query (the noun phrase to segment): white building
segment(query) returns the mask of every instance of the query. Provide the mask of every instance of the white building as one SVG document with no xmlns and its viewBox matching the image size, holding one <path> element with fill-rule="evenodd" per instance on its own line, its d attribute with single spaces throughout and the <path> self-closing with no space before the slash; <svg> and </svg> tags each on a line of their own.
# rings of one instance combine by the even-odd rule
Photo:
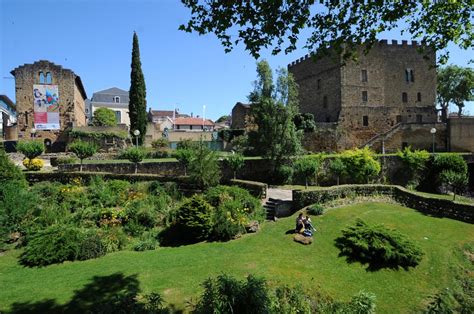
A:
<svg viewBox="0 0 474 314">
<path fill-rule="evenodd" d="M 129 109 L 129 92 L 115 87 L 93 93 L 92 100 L 91 98 L 90 102 L 86 101 L 86 115 L 88 115 L 88 121 L 92 123 L 93 115 L 94 111 L 100 108 L 108 108 L 114 111 L 116 116 L 116 120 L 118 124 L 123 124 L 128 127 L 130 126 Z"/>
</svg>

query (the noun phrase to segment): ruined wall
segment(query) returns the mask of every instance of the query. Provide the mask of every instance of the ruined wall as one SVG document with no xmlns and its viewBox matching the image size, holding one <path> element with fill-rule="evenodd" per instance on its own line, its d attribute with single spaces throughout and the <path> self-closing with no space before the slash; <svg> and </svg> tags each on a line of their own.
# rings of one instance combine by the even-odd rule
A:
<svg viewBox="0 0 474 314">
<path fill-rule="evenodd" d="M 448 139 L 450 151 L 463 152 L 474 152 L 474 117 L 464 117 L 458 118 L 454 117 L 448 119 Z"/>
<path fill-rule="evenodd" d="M 245 129 L 248 119 L 248 117 L 250 113 L 250 106 L 239 102 L 233 107 L 231 115 L 231 128 L 234 129 Z"/>
<path fill-rule="evenodd" d="M 85 100 L 79 88 L 75 83 L 74 86 L 74 114 L 73 123 L 75 127 L 78 127 L 87 126 L 87 116 L 85 112 L 86 104 L 85 105 Z"/>
<path fill-rule="evenodd" d="M 43 60 L 30 64 L 25 64 L 13 70 L 12 73 L 15 77 L 17 116 L 18 139 L 31 138 L 31 130 L 34 125 L 34 113 L 33 106 L 34 102 L 33 89 L 33 84 L 40 84 L 39 73 L 51 73 L 52 85 L 58 85 L 60 112 L 60 130 L 37 130 L 34 137 L 51 141 L 52 145 L 61 151 L 67 139 L 64 131 L 68 128 L 72 127 L 77 120 L 75 107 L 76 103 L 80 106 L 82 105 L 82 116 L 77 112 L 79 120 L 77 125 L 85 125 L 84 103 L 84 99 L 80 94 L 76 92 L 76 75 L 71 70 L 65 69 L 48 61 Z"/>
<path fill-rule="evenodd" d="M 316 122 L 334 122 L 338 121 L 339 113 L 341 106 L 341 91 L 340 87 L 341 81 L 341 63 L 339 58 L 331 57 L 316 59 L 307 55 L 306 56 L 288 65 L 288 71 L 293 74 L 295 80 L 299 87 L 299 104 L 301 113 L 313 113 Z"/>
</svg>

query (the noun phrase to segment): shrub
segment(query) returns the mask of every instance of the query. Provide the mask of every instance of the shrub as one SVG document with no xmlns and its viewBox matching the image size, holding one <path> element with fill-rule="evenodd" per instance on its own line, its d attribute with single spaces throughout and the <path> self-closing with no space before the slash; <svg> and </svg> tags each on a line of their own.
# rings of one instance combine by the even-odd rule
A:
<svg viewBox="0 0 474 314">
<path fill-rule="evenodd" d="M 127 237 L 122 228 L 114 226 L 106 228 L 102 228 L 98 230 L 98 236 L 100 239 L 104 248 L 107 253 L 121 250 L 126 246 L 127 242 Z"/>
<path fill-rule="evenodd" d="M 318 172 L 321 166 L 320 159 L 315 157 L 310 156 L 306 156 L 297 159 L 294 163 L 294 173 L 296 177 L 302 179 L 305 184 L 306 188 L 308 187 L 308 181 L 312 178 L 316 178 Z"/>
<path fill-rule="evenodd" d="M 368 292 L 362 291 L 359 292 L 359 293 L 352 297 L 347 307 L 347 312 L 350 313 L 361 313 L 368 314 L 375 313 L 376 303 L 375 305 L 376 297 L 374 294 Z"/>
<path fill-rule="evenodd" d="M 275 288 L 275 300 L 272 306 L 272 312 L 277 313 L 312 313 L 312 307 L 311 300 L 305 292 L 300 286 L 292 287 L 284 286 Z"/>
<path fill-rule="evenodd" d="M 309 206 L 306 210 L 308 214 L 318 216 L 323 214 L 325 210 L 324 209 L 321 205 L 317 204 L 316 204 Z"/>
<path fill-rule="evenodd" d="M 11 161 L 7 155 L 4 150 L 0 149 L 0 186 L 7 182 L 15 181 L 19 186 L 25 187 L 27 184 L 23 172 Z"/>
<path fill-rule="evenodd" d="M 191 198 L 186 200 L 178 209 L 176 221 L 175 225 L 181 233 L 182 237 L 192 241 L 207 240 L 212 230 L 212 214 L 213 208 L 201 195 L 196 195 Z"/>
<path fill-rule="evenodd" d="M 97 151 L 98 147 L 93 143 L 87 142 L 80 140 L 76 140 L 68 146 L 69 150 L 75 154 L 80 160 L 80 171 L 82 171 L 83 160 L 87 158 L 92 157 Z"/>
<path fill-rule="evenodd" d="M 159 244 L 157 240 L 157 235 L 153 232 L 146 232 L 140 239 L 133 247 L 134 250 L 137 251 L 153 250 L 157 248 Z"/>
<path fill-rule="evenodd" d="M 398 150 L 397 155 L 402 161 L 408 171 L 409 180 L 408 185 L 414 186 L 416 188 L 418 185 L 422 171 L 426 168 L 426 164 L 430 157 L 430 154 L 425 150 L 416 150 L 412 151 L 410 147 L 405 147 L 402 151 Z"/>
<path fill-rule="evenodd" d="M 386 267 L 393 268 L 397 268 L 400 266 L 406 269 L 418 265 L 422 258 L 423 254 L 421 250 L 405 236 L 393 230 L 388 229 L 380 225 L 369 225 L 358 218 L 355 225 L 342 230 L 342 237 L 336 239 L 336 245 L 341 251 L 341 255 L 347 256 L 349 261 L 356 260 L 362 263 L 369 263 L 369 269 L 377 269 Z"/>
<path fill-rule="evenodd" d="M 244 154 L 249 148 L 249 143 L 248 136 L 246 135 L 238 135 L 240 136 L 235 136 L 231 141 L 232 149 L 238 153 L 240 154 Z"/>
<path fill-rule="evenodd" d="M 213 278 L 209 278 L 202 284 L 204 291 L 197 303 L 195 313 L 268 313 L 271 308 L 271 302 L 270 293 L 265 280 L 249 275 L 244 283 L 229 276 L 223 274 Z"/>
<path fill-rule="evenodd" d="M 117 124 L 117 119 L 115 113 L 112 109 L 101 107 L 102 108 L 98 108 L 94 111 L 93 116 L 92 122 L 94 126 L 116 126 Z"/>
<path fill-rule="evenodd" d="M 290 184 L 293 180 L 294 168 L 288 165 L 279 165 L 276 169 L 274 174 L 274 178 L 275 182 L 281 183 L 284 184 Z"/>
<path fill-rule="evenodd" d="M 374 177 L 380 173 L 381 167 L 379 162 L 375 159 L 375 155 L 367 146 L 362 149 L 347 150 L 341 153 L 340 157 L 345 166 L 348 176 L 353 179 L 357 183 L 368 183 Z"/>
<path fill-rule="evenodd" d="M 193 149 L 196 147 L 196 143 L 189 139 L 183 139 L 185 140 L 180 139 L 180 140 L 177 144 L 177 150 L 181 150 L 181 149 L 185 150 L 189 149 Z"/>
<path fill-rule="evenodd" d="M 25 157 L 29 159 L 33 159 L 41 155 L 44 151 L 44 145 L 41 141 L 35 140 L 22 140 L 24 141 L 19 141 L 16 146 L 16 150 L 24 155 L 25 155 Z"/>
<path fill-rule="evenodd" d="M 178 148 L 175 153 L 175 157 L 178 161 L 184 168 L 184 174 L 186 177 L 187 173 L 187 169 L 189 166 L 194 155 L 194 151 L 192 149 L 188 148 Z"/>
<path fill-rule="evenodd" d="M 165 138 L 160 138 L 153 141 L 152 140 L 151 146 L 156 150 L 164 149 L 169 147 L 169 140 Z"/>
<path fill-rule="evenodd" d="M 226 161 L 230 168 L 232 169 L 233 173 L 233 178 L 236 179 L 236 175 L 237 171 L 245 165 L 245 161 L 243 155 L 242 155 L 239 153 L 229 155 L 226 159 Z"/>
<path fill-rule="evenodd" d="M 80 252 L 83 239 L 83 235 L 80 229 L 74 227 L 62 225 L 54 225 L 42 230 L 40 230 L 28 237 L 28 241 L 24 251 L 21 255 L 20 260 L 21 264 L 28 266 L 44 266 L 56 263 L 61 263 L 65 261 L 72 261 L 78 258 Z"/>
<path fill-rule="evenodd" d="M 343 177 L 347 172 L 346 165 L 339 156 L 332 159 L 329 164 L 329 170 L 332 175 L 336 177 L 337 186 L 338 185 L 339 185 L 341 177 Z"/>
<path fill-rule="evenodd" d="M 44 165 L 44 164 L 43 160 L 37 158 L 31 159 L 26 158 L 23 160 L 23 164 L 28 171 L 38 171 L 42 169 Z"/>
<path fill-rule="evenodd" d="M 468 167 L 466 162 L 461 155 L 452 153 L 453 154 L 439 154 L 435 156 L 433 164 L 434 168 L 434 174 L 435 172 L 437 177 L 436 179 L 438 186 L 444 183 L 452 187 L 454 194 L 458 191 L 461 191 L 467 184 Z"/>
<path fill-rule="evenodd" d="M 213 220 L 212 235 L 213 239 L 225 241 L 233 239 L 246 232 L 245 227 L 249 221 L 241 207 L 242 207 L 238 201 L 232 200 L 228 200 L 214 210 Z"/>
<path fill-rule="evenodd" d="M 213 186 L 217 185 L 219 183 L 221 176 L 220 168 L 218 162 L 218 158 L 217 154 L 206 147 L 204 143 L 200 140 L 199 144 L 195 150 L 193 156 L 189 165 L 189 171 L 191 179 L 202 189 L 206 189 Z"/>
<path fill-rule="evenodd" d="M 95 258 L 100 257 L 106 254 L 106 249 L 100 238 L 98 237 L 96 232 L 89 232 L 85 234 L 80 246 L 77 258 L 79 260 L 86 260 Z"/>
<path fill-rule="evenodd" d="M 76 158 L 72 157 L 59 157 L 56 159 L 56 163 L 57 165 L 72 164 L 77 163 L 78 160 Z"/>
</svg>

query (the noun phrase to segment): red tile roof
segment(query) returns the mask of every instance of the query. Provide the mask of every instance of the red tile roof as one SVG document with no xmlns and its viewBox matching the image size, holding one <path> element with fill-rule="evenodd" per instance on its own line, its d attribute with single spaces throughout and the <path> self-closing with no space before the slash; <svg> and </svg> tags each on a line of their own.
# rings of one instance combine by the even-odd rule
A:
<svg viewBox="0 0 474 314">
<path fill-rule="evenodd" d="M 204 123 L 202 118 L 188 117 L 186 118 L 176 118 L 175 121 L 175 125 L 202 125 L 204 124 L 206 126 L 214 126 L 214 123 L 210 120 L 204 120 Z"/>
</svg>

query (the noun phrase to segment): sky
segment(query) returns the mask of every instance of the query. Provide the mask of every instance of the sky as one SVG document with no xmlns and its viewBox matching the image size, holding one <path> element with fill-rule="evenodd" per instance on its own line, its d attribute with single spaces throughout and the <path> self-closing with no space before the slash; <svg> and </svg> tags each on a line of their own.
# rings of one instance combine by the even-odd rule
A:
<svg viewBox="0 0 474 314">
<path fill-rule="evenodd" d="M 212 34 L 201 36 L 194 33 L 189 34 L 178 30 L 179 25 L 187 22 L 190 16 L 189 10 L 183 6 L 179 0 L 0 0 L 0 94 L 6 94 L 10 99 L 15 100 L 14 80 L 9 71 L 23 64 L 43 60 L 47 60 L 72 70 L 80 76 L 89 98 L 95 92 L 112 87 L 128 90 L 130 86 L 130 68 L 133 31 L 136 31 L 139 38 L 141 61 L 147 89 L 147 105 L 153 109 L 170 110 L 177 108 L 180 112 L 202 116 L 205 105 L 205 117 L 215 120 L 223 115 L 229 114 L 237 101 L 245 102 L 256 77 L 256 60 L 241 46 L 226 54 L 218 39 Z M 274 68 L 283 67 L 308 53 L 302 40 L 297 50 L 290 54 L 274 56 L 268 51 L 263 51 L 261 55 Z M 466 67 L 473 56 L 473 50 L 465 51 L 450 45 L 450 63 Z M 412 39 L 396 31 L 380 35 L 380 39 Z M 466 105 L 466 110 L 474 115 L 474 102 Z"/>
</svg>

